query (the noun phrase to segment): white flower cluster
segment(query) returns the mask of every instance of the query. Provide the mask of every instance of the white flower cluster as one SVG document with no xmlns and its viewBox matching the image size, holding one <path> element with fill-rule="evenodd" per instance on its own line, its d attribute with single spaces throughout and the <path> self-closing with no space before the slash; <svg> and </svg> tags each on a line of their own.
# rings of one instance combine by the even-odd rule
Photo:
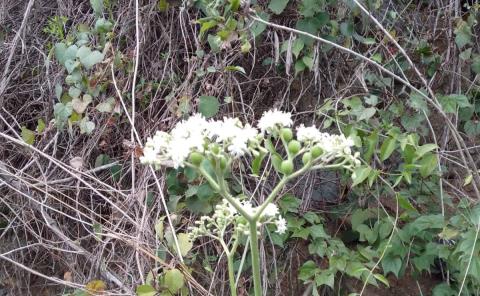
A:
<svg viewBox="0 0 480 296">
<path fill-rule="evenodd" d="M 143 155 L 140 159 L 141 163 L 148 164 L 153 164 L 159 166 L 166 161 L 171 161 L 175 168 L 182 167 L 192 151 L 203 153 L 209 143 L 217 143 L 228 151 L 232 156 L 237 157 L 249 152 L 250 144 L 254 145 L 257 141 L 258 130 L 247 124 L 244 126 L 238 118 L 225 118 L 219 121 L 212 120 L 208 121 L 200 114 L 195 114 L 189 118 L 178 123 L 170 133 L 167 133 L 158 131 L 153 138 L 148 138 L 144 150 Z"/>
<path fill-rule="evenodd" d="M 258 127 L 261 131 L 263 133 L 271 134 L 274 130 L 276 128 L 290 127 L 293 123 L 290 112 L 284 112 L 274 109 L 263 113 L 261 119 L 259 120 Z"/>
<path fill-rule="evenodd" d="M 320 132 L 315 126 L 305 127 L 302 123 L 297 129 L 297 140 L 305 144 L 310 145 L 315 145 L 321 148 L 325 156 L 339 156 L 352 155 L 351 147 L 355 146 L 353 140 L 344 136 L 343 134 L 337 135 L 325 133 Z"/>
<path fill-rule="evenodd" d="M 193 240 L 201 236 L 213 236 L 218 237 L 223 235 L 229 225 L 237 225 L 237 230 L 246 235 L 249 235 L 249 230 L 245 220 L 229 202 L 224 199 L 221 203 L 216 206 L 212 216 L 202 216 L 199 220 L 195 222 L 196 226 L 189 228 L 189 234 L 192 240 Z M 280 214 L 278 208 L 275 204 L 271 203 L 270 202 L 264 210 L 259 220 L 260 224 L 272 223 L 276 225 L 276 233 L 283 234 L 287 229 L 286 221 Z M 244 201 L 242 204 L 242 208 L 248 213 L 252 215 L 258 211 L 259 207 L 253 207 L 249 201 Z"/>
<path fill-rule="evenodd" d="M 190 154 L 194 151 L 204 154 L 209 152 L 211 145 L 219 146 L 222 152 L 236 158 L 251 153 L 256 154 L 260 148 L 260 143 L 265 135 L 276 134 L 283 128 L 291 127 L 293 123 L 290 112 L 283 112 L 275 109 L 264 112 L 258 123 L 257 127 L 253 127 L 249 124 L 244 124 L 237 118 L 223 118 L 223 120 L 206 120 L 201 114 L 195 114 L 188 119 L 177 123 L 170 133 L 158 131 L 153 137 L 148 138 L 140 161 L 145 164 L 152 164 L 158 166 L 170 162 L 174 168 L 183 167 Z M 314 126 L 306 127 L 302 124 L 297 129 L 297 140 L 307 147 L 317 146 L 323 150 L 322 160 L 329 156 L 339 157 L 350 157 L 353 144 L 353 140 L 342 135 L 333 135 L 321 132 Z"/>
</svg>

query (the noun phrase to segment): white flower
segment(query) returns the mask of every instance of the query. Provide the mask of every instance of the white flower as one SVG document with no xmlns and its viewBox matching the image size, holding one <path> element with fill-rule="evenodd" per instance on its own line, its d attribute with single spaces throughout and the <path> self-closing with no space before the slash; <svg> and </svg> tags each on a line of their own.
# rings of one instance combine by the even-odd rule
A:
<svg viewBox="0 0 480 296">
<path fill-rule="evenodd" d="M 275 223 L 277 228 L 276 233 L 280 234 L 284 234 L 286 232 L 287 228 L 287 224 L 286 220 L 282 217 L 278 217 L 278 218 Z"/>
<path fill-rule="evenodd" d="M 154 164 L 157 160 L 157 152 L 154 147 L 153 147 L 148 146 L 143 149 L 143 156 L 140 157 L 140 162 L 143 164 Z"/>
<path fill-rule="evenodd" d="M 318 143 L 327 156 L 332 155 L 338 156 L 351 155 L 351 149 L 354 145 L 353 141 L 350 137 L 346 138 L 343 134 L 339 135 L 332 135 L 325 133 L 321 133 L 321 139 Z"/>
<path fill-rule="evenodd" d="M 317 142 L 321 140 L 322 138 L 322 134 L 315 126 L 305 127 L 302 123 L 297 129 L 297 140 L 301 142 Z"/>
<path fill-rule="evenodd" d="M 275 127 L 283 128 L 284 127 L 289 127 L 292 125 L 291 112 L 283 112 L 275 109 L 264 112 L 258 123 L 258 127 L 263 133 L 265 132 L 269 134 L 273 131 Z"/>
<path fill-rule="evenodd" d="M 269 204 L 268 204 L 264 210 L 262 215 L 268 218 L 269 217 L 275 217 L 279 212 L 278 208 L 275 204 L 271 203 Z"/>
</svg>

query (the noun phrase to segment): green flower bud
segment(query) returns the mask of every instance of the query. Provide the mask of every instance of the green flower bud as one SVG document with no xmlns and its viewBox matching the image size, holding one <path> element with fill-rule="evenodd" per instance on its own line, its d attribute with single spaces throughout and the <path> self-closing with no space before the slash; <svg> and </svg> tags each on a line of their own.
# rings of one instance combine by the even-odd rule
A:
<svg viewBox="0 0 480 296">
<path fill-rule="evenodd" d="M 315 159 L 322 155 L 323 154 L 323 150 L 318 146 L 315 146 L 311 148 L 311 154 L 314 159 Z"/>
<path fill-rule="evenodd" d="M 196 166 L 200 166 L 204 158 L 203 155 L 197 152 L 192 152 L 189 157 L 189 162 Z"/>
<path fill-rule="evenodd" d="M 290 160 L 283 160 L 280 167 L 282 173 L 286 175 L 290 175 L 293 171 L 294 167 L 293 162 Z"/>
<path fill-rule="evenodd" d="M 293 154 L 297 154 L 300 151 L 301 147 L 301 143 L 295 140 L 293 140 L 289 142 L 288 147 L 289 152 Z"/>
<path fill-rule="evenodd" d="M 227 165 L 227 161 L 225 157 L 221 157 L 220 160 L 220 167 L 222 170 L 226 170 L 225 169 Z"/>
<path fill-rule="evenodd" d="M 280 134 L 283 139 L 288 142 L 292 140 L 293 136 L 293 133 L 291 129 L 289 128 L 283 128 L 280 130 Z"/>
<path fill-rule="evenodd" d="M 303 154 L 302 159 L 303 164 L 306 165 L 311 161 L 312 156 L 310 152 L 307 152 Z"/>
<path fill-rule="evenodd" d="M 211 149 L 209 150 L 211 150 L 213 154 L 218 154 L 220 152 L 220 148 L 219 145 L 215 144 L 212 144 Z"/>
</svg>

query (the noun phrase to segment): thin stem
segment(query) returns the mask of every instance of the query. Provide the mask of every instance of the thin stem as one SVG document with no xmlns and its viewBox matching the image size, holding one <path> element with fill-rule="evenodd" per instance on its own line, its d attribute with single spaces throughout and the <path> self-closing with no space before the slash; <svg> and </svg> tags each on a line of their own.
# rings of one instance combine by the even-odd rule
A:
<svg viewBox="0 0 480 296">
<path fill-rule="evenodd" d="M 254 285 L 254 296 L 262 296 L 262 291 L 260 271 L 260 258 L 258 242 L 257 226 L 257 222 L 258 221 L 254 220 L 249 222 L 250 229 L 250 233 L 251 241 L 250 239 L 251 252 L 252 270 Z"/>
<path fill-rule="evenodd" d="M 234 264 L 233 260 L 235 252 L 231 252 L 227 257 L 228 270 L 228 274 L 230 287 L 230 291 L 232 296 L 236 296 L 237 295 L 235 282 L 234 265 Z"/>
</svg>

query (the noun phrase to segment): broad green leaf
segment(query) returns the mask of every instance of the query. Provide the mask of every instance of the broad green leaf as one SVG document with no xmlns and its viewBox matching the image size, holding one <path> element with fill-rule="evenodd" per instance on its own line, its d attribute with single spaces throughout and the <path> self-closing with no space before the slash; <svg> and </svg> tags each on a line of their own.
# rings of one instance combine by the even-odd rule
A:
<svg viewBox="0 0 480 296">
<path fill-rule="evenodd" d="M 184 286 L 185 282 L 184 275 L 177 269 L 166 270 L 164 277 L 164 284 L 168 290 L 172 293 L 176 293 Z"/>
<path fill-rule="evenodd" d="M 417 147 L 416 152 L 417 157 L 420 158 L 428 152 L 430 152 L 434 150 L 438 147 L 436 144 L 427 144 Z"/>
<path fill-rule="evenodd" d="M 470 25 L 466 22 L 462 20 L 458 23 L 458 24 L 455 30 L 455 41 L 458 47 L 461 48 L 470 43 L 473 35 L 472 32 Z"/>
<path fill-rule="evenodd" d="M 68 47 L 65 53 L 65 60 L 75 60 L 78 49 L 77 45 L 72 45 Z"/>
<path fill-rule="evenodd" d="M 158 3 L 158 8 L 160 12 L 164 12 L 168 10 L 169 6 L 170 6 L 168 1 L 166 0 L 159 0 Z"/>
<path fill-rule="evenodd" d="M 66 54 L 67 46 L 63 43 L 56 43 L 54 48 L 54 52 L 55 56 L 59 63 L 63 65 L 65 63 L 66 59 Z"/>
<path fill-rule="evenodd" d="M 250 28 L 251 31 L 254 37 L 256 37 L 260 35 L 266 29 L 266 25 L 257 21 L 254 21 Z M 268 21 L 270 17 L 267 13 L 263 12 L 261 12 L 257 14 L 259 18 L 265 21 Z"/>
<path fill-rule="evenodd" d="M 90 3 L 96 15 L 98 16 L 102 15 L 104 9 L 104 5 L 103 1 L 105 0 L 90 0 Z"/>
<path fill-rule="evenodd" d="M 86 134 L 88 135 L 92 133 L 95 128 L 95 123 L 91 121 L 88 120 L 88 117 L 84 117 L 80 122 L 79 126 L 80 128 L 80 133 L 82 134 Z"/>
<path fill-rule="evenodd" d="M 441 104 L 444 111 L 448 113 L 454 113 L 457 111 L 457 107 L 471 107 L 471 103 L 470 105 L 468 98 L 464 95 L 458 94 L 450 94 L 452 95 L 448 95 L 439 97 L 439 101 Z"/>
<path fill-rule="evenodd" d="M 319 238 L 323 238 L 327 239 L 331 237 L 326 233 L 322 224 L 317 224 L 312 226 L 309 229 L 310 235 L 311 235 L 313 239 Z"/>
<path fill-rule="evenodd" d="M 65 67 L 68 73 L 71 74 L 80 66 L 80 62 L 73 60 L 69 59 L 65 61 Z"/>
<path fill-rule="evenodd" d="M 136 292 L 137 296 L 154 296 L 158 293 L 157 292 L 154 287 L 153 287 L 150 285 L 139 285 L 138 287 L 137 285 Z"/>
<path fill-rule="evenodd" d="M 419 162 L 418 164 L 420 165 L 419 171 L 422 177 L 426 177 L 432 174 L 432 172 L 436 170 L 437 168 L 438 160 L 436 155 L 432 153 L 427 153 Z"/>
<path fill-rule="evenodd" d="M 100 103 L 95 107 L 97 111 L 104 113 L 109 113 L 113 112 L 114 109 L 116 104 L 116 100 L 112 97 L 108 97 L 105 101 Z"/>
<path fill-rule="evenodd" d="M 366 180 L 372 170 L 373 169 L 369 166 L 362 165 L 364 166 L 357 167 L 352 175 L 352 178 L 353 182 L 352 187 L 353 187 L 361 183 Z"/>
<path fill-rule="evenodd" d="M 335 275 L 332 271 L 328 270 L 327 270 L 319 272 L 315 276 L 315 282 L 317 286 L 327 285 L 328 286 L 333 289 L 334 287 L 335 279 Z"/>
<path fill-rule="evenodd" d="M 57 103 L 54 107 L 54 111 L 55 123 L 59 128 L 63 127 L 63 126 L 70 116 L 72 114 L 73 110 L 71 103 L 64 104 L 62 103 Z"/>
<path fill-rule="evenodd" d="M 221 49 L 222 41 L 220 37 L 216 35 L 209 34 L 207 38 L 207 40 L 211 49 L 213 53 L 216 53 L 220 51 Z"/>
<path fill-rule="evenodd" d="M 72 101 L 72 106 L 75 112 L 79 113 L 77 114 L 83 114 L 86 109 L 91 102 L 92 101 L 92 97 L 90 95 L 86 94 L 84 94 L 82 99 L 78 98 L 74 98 Z"/>
<path fill-rule="evenodd" d="M 313 66 L 313 62 L 314 62 L 313 58 L 309 56 L 304 56 L 302 59 L 302 61 L 309 70 L 312 70 Z"/>
<path fill-rule="evenodd" d="M 357 115 L 357 121 L 366 120 L 370 119 L 373 115 L 374 116 L 377 110 L 375 107 L 371 107 L 363 109 L 361 113 Z"/>
<path fill-rule="evenodd" d="M 303 281 L 306 281 L 310 279 L 315 276 L 316 273 L 321 270 L 317 267 L 317 266 L 315 262 L 311 260 L 310 260 L 306 262 L 300 267 L 298 278 Z"/>
<path fill-rule="evenodd" d="M 72 87 L 69 88 L 68 93 L 71 98 L 79 98 L 81 94 L 81 90 L 77 88 L 72 86 Z"/>
<path fill-rule="evenodd" d="M 465 132 L 468 136 L 473 137 L 480 135 L 480 121 L 474 120 L 470 120 L 466 122 L 465 121 L 464 128 Z"/>
<path fill-rule="evenodd" d="M 229 0 L 230 6 L 230 10 L 234 12 L 235 12 L 239 9 L 241 2 L 240 0 Z"/>
<path fill-rule="evenodd" d="M 271 0 L 268 6 L 269 9 L 276 14 L 281 14 L 287 5 L 289 1 L 290 0 Z"/>
<path fill-rule="evenodd" d="M 363 156 L 364 160 L 368 163 L 370 162 L 378 142 L 378 131 L 376 130 L 370 134 L 366 139 L 366 150 Z"/>
<path fill-rule="evenodd" d="M 99 32 L 100 33 L 107 33 L 111 31 L 113 27 L 113 23 L 109 21 L 104 18 L 101 18 L 97 20 L 95 24 L 95 31 Z"/>
<path fill-rule="evenodd" d="M 33 145 L 35 141 L 35 136 L 34 132 L 29 129 L 25 127 L 22 127 L 21 130 L 21 136 L 24 142 L 30 145 Z"/>
<path fill-rule="evenodd" d="M 302 202 L 301 200 L 290 194 L 287 194 L 280 199 L 278 203 L 280 208 L 284 213 L 288 212 L 293 213 L 298 213 L 298 209 Z"/>
<path fill-rule="evenodd" d="M 55 86 L 55 94 L 56 98 L 60 101 L 62 96 L 63 89 L 62 87 L 58 82 Z"/>
<path fill-rule="evenodd" d="M 390 272 L 392 272 L 398 279 L 400 271 L 402 267 L 402 259 L 396 256 L 387 255 L 382 259 L 381 264 L 383 271 L 386 276 Z"/>
<path fill-rule="evenodd" d="M 300 14 L 305 17 L 312 17 L 322 10 L 322 1 L 316 0 L 303 0 L 300 6 Z"/>
<path fill-rule="evenodd" d="M 342 34 L 343 35 L 347 37 L 352 37 L 354 33 L 354 26 L 352 22 L 342 22 L 340 25 L 340 30 Z"/>
<path fill-rule="evenodd" d="M 423 96 L 422 96 L 417 92 L 412 92 L 410 95 L 408 103 L 410 106 L 416 110 L 428 112 L 428 106 Z"/>
<path fill-rule="evenodd" d="M 388 281 L 383 275 L 379 274 L 373 274 L 374 277 L 376 277 L 374 278 L 378 280 L 388 287 L 389 287 L 389 283 Z"/>
<path fill-rule="evenodd" d="M 43 119 L 42 120 L 41 118 L 37 120 L 37 124 L 36 131 L 37 132 L 41 134 L 45 129 L 46 125 Z"/>
<path fill-rule="evenodd" d="M 263 161 L 263 160 L 267 154 L 265 153 L 260 152 L 259 155 L 254 158 L 252 162 L 252 174 L 256 176 L 259 176 L 261 165 Z"/>
<path fill-rule="evenodd" d="M 474 73 L 476 74 L 480 74 L 480 55 L 476 55 L 472 60 L 471 68 Z"/>
<path fill-rule="evenodd" d="M 296 59 L 298 57 L 300 53 L 304 47 L 304 41 L 300 38 L 296 38 L 293 43 L 292 46 L 292 52 Z"/>
<path fill-rule="evenodd" d="M 395 149 L 396 145 L 396 139 L 391 137 L 388 137 L 382 144 L 380 150 L 380 157 L 381 161 L 384 161 L 389 158 Z"/>
<path fill-rule="evenodd" d="M 217 98 L 213 96 L 200 96 L 199 101 L 199 111 L 205 118 L 209 118 L 214 116 L 218 113 L 219 109 L 219 102 Z"/>
<path fill-rule="evenodd" d="M 306 68 L 306 67 L 305 63 L 301 60 L 297 60 L 294 66 L 295 71 L 295 75 L 296 75 L 301 72 L 303 72 Z"/>
<path fill-rule="evenodd" d="M 89 47 L 85 46 L 80 47 L 80 48 L 77 53 L 77 57 L 79 58 L 81 64 L 88 70 L 92 68 L 95 65 L 103 61 L 104 57 L 104 54 L 96 50 L 92 51 Z"/>
<path fill-rule="evenodd" d="M 186 256 L 193 246 L 193 243 L 187 233 L 179 233 L 177 236 L 179 246 L 180 250 L 182 256 Z"/>
</svg>

